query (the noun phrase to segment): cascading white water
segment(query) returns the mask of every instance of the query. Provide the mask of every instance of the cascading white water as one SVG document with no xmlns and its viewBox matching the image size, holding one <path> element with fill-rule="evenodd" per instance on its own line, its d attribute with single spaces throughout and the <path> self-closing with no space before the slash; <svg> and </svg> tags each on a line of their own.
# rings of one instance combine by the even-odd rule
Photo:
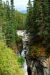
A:
<svg viewBox="0 0 50 75">
<path fill-rule="evenodd" d="M 25 56 L 25 51 L 27 50 L 22 50 L 21 54 L 22 58 L 23 56 L 25 60 L 23 64 L 22 68 L 25 74 L 26 75 L 28 75 L 27 70 L 27 66 Z"/>
<path fill-rule="evenodd" d="M 24 57 L 25 61 L 24 60 L 23 67 L 22 68 L 25 73 L 25 75 L 28 75 L 27 70 L 27 65 L 25 57 L 26 55 L 26 50 L 27 52 L 26 47 L 26 41 L 28 41 L 28 34 L 26 34 L 26 30 L 18 30 L 17 33 L 17 35 L 22 37 L 23 47 L 23 49 L 21 53 L 21 56 Z"/>
<path fill-rule="evenodd" d="M 26 59 L 23 65 L 23 69 L 25 73 L 25 75 L 28 75 L 27 70 L 27 68 Z"/>
</svg>

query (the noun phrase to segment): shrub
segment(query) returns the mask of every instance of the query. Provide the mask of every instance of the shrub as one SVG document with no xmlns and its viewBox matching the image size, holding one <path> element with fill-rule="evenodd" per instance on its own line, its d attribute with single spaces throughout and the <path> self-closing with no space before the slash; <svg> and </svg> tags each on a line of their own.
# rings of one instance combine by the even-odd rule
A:
<svg viewBox="0 0 50 75">
<path fill-rule="evenodd" d="M 14 51 L 9 48 L 6 48 L 8 47 L 4 44 L 6 43 L 0 42 L 0 75 L 23 75 L 22 69 L 20 68 L 18 64 L 20 62 L 16 62 L 18 61 L 18 56 L 17 58 L 14 52 L 12 52 Z"/>
<path fill-rule="evenodd" d="M 21 56 L 18 57 L 19 66 L 22 67 L 25 61 L 25 59 Z"/>
</svg>

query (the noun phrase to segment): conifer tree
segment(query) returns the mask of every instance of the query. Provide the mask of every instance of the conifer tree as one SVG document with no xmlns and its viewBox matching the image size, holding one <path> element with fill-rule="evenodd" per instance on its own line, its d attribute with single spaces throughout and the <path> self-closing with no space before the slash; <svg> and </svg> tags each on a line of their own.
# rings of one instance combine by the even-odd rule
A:
<svg viewBox="0 0 50 75">
<path fill-rule="evenodd" d="M 7 22 L 6 29 L 6 33 L 5 33 L 7 45 L 10 47 L 13 47 L 15 43 L 16 39 L 15 38 L 16 34 L 15 36 L 16 32 L 15 33 L 16 30 L 14 28 L 14 21 L 13 17 L 14 19 L 13 12 L 14 12 L 13 9 L 13 4 L 11 3 L 12 4 L 10 9 L 9 2 L 7 0 L 6 5 L 6 18 Z"/>
<path fill-rule="evenodd" d="M 46 45 L 47 49 L 46 47 L 47 55 L 47 57 L 50 53 L 50 1 L 49 0 L 45 0 L 46 2 L 46 7 L 48 8 L 44 9 L 47 11 L 45 18 L 46 26 L 46 31 L 47 33 L 46 38 L 45 42 L 46 40 Z"/>
<path fill-rule="evenodd" d="M 0 40 L 2 40 L 3 42 L 4 38 L 3 31 L 2 32 L 3 20 L 3 7 L 2 0 L 0 0 Z"/>
<path fill-rule="evenodd" d="M 2 24 L 1 20 L 3 16 L 2 15 L 2 0 L 0 0 L 0 27 Z"/>
<path fill-rule="evenodd" d="M 10 2 L 6 1 L 6 22 L 7 20 L 6 25 L 6 30 L 5 34 L 6 40 L 7 45 L 10 46 L 12 41 L 11 40 L 11 34 L 12 36 L 11 31 L 11 26 L 12 28 L 10 21 L 11 20 L 10 17 L 10 10 L 9 3 Z"/>
<path fill-rule="evenodd" d="M 17 34 L 16 33 L 17 27 L 15 23 L 16 23 L 15 14 L 14 4 L 14 0 L 10 0 L 11 6 L 11 14 L 10 12 L 11 17 L 11 21 L 12 29 L 12 40 L 14 41 L 11 41 L 15 44 L 13 45 L 16 45 Z"/>
<path fill-rule="evenodd" d="M 26 23 L 28 23 L 26 25 L 28 26 L 26 27 L 28 31 L 30 34 L 32 43 L 35 43 L 33 44 L 40 42 L 41 41 L 43 36 L 42 35 L 44 30 L 44 26 L 43 15 L 42 9 L 41 2 L 40 0 L 34 0 L 32 8 L 30 5 L 30 1 L 29 3 L 29 7 L 28 12 L 29 10 L 28 14 Z M 30 13 L 30 11 L 31 11 L 31 12 Z M 30 14 L 32 15 L 29 15 Z"/>
<path fill-rule="evenodd" d="M 31 32 L 32 28 L 31 30 L 32 24 L 32 5 L 30 0 L 28 2 L 27 13 L 26 24 L 26 28 L 28 32 Z"/>
<path fill-rule="evenodd" d="M 29 38 L 31 42 L 31 40 L 32 36 L 31 38 L 33 31 L 33 26 L 32 28 L 33 22 L 33 7 L 31 1 L 32 0 L 29 0 L 28 3 L 27 11 L 26 24 L 26 29 L 29 34 L 30 38 Z M 32 41 L 31 43 L 29 43 L 31 46 Z"/>
<path fill-rule="evenodd" d="M 49 32 L 48 33 L 49 29 L 49 25 L 50 27 L 49 22 L 49 4 L 48 0 L 44 0 L 43 7 L 44 20 L 45 24 L 44 22 L 45 28 L 43 33 L 44 39 L 44 44 L 47 45 L 48 44 L 48 40 Z"/>
<path fill-rule="evenodd" d="M 47 19 L 49 20 L 47 20 L 48 26 L 48 42 L 50 45 L 50 1 L 48 0 L 48 15 Z"/>
</svg>

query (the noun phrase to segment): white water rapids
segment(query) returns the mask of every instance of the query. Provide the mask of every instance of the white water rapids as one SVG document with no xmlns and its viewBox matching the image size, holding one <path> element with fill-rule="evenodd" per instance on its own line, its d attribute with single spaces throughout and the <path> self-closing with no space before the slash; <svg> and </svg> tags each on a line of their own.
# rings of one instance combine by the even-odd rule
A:
<svg viewBox="0 0 50 75">
<path fill-rule="evenodd" d="M 25 51 L 27 50 L 24 50 L 21 52 L 21 56 L 24 57 L 25 60 L 23 65 L 22 68 L 25 74 L 26 75 L 28 75 L 27 70 L 27 66 L 25 56 Z"/>
<path fill-rule="evenodd" d="M 26 51 L 28 51 L 24 48 L 26 48 L 26 41 L 28 41 L 28 35 L 26 34 L 26 30 L 17 30 L 17 35 L 22 37 L 23 47 L 23 49 L 21 53 L 21 56 L 24 57 L 25 61 L 22 68 L 25 73 L 25 75 L 28 75 L 27 70 L 27 66 L 25 57 L 26 55 Z"/>
</svg>

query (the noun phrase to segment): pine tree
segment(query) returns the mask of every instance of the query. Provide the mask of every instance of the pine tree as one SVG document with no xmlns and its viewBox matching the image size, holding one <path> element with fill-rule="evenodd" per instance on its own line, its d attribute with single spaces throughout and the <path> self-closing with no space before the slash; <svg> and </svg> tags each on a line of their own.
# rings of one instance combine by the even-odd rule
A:
<svg viewBox="0 0 50 75">
<path fill-rule="evenodd" d="M 32 28 L 31 30 L 32 24 L 32 5 L 30 0 L 28 2 L 27 13 L 26 24 L 26 28 L 28 32 L 31 32 Z"/>
<path fill-rule="evenodd" d="M 46 41 L 48 34 L 47 26 L 49 30 L 49 22 L 48 23 L 47 20 L 50 21 L 48 19 L 49 15 L 48 17 L 48 9 L 49 11 L 48 6 L 48 0 L 43 0 L 45 1 L 41 0 L 34 0 L 33 4 L 33 8 L 32 6 L 30 6 L 31 1 L 30 3 L 30 0 L 29 1 L 29 5 L 27 19 L 26 23 L 28 23 L 26 25 L 28 26 L 26 27 L 31 36 L 32 43 L 37 44 L 35 43 L 39 43 L 45 45 L 46 43 Z M 30 11 L 31 11 L 31 12 L 30 13 Z"/>
<path fill-rule="evenodd" d="M 7 45 L 12 48 L 15 46 L 16 46 L 16 31 L 15 20 L 14 15 L 15 17 L 14 12 L 14 7 L 13 0 L 11 0 L 11 8 L 8 1 L 6 3 L 6 23 L 7 21 L 6 28 L 6 32 L 5 33 Z"/>
<path fill-rule="evenodd" d="M 27 11 L 26 24 L 26 29 L 29 34 L 30 38 L 29 38 L 31 42 L 30 44 L 29 42 L 30 46 L 32 43 L 31 38 L 32 39 L 33 28 L 32 26 L 33 24 L 33 7 L 31 1 L 29 0 L 28 3 Z"/>
<path fill-rule="evenodd" d="M 46 46 L 48 43 L 48 39 L 49 31 L 48 33 L 49 27 L 49 4 L 48 0 L 44 0 L 43 4 L 43 8 L 44 20 L 45 24 L 44 22 L 45 28 L 43 34 L 44 38 L 44 42 L 43 42 Z"/>
<path fill-rule="evenodd" d="M 47 56 L 49 56 L 50 52 L 50 1 L 49 0 L 45 0 L 45 5 L 46 9 L 45 7 L 46 12 L 45 10 L 46 13 L 45 18 L 46 28 L 45 32 L 46 30 L 47 34 L 45 39 L 46 43 L 46 48 Z"/>
<path fill-rule="evenodd" d="M 48 21 L 48 42 L 50 45 L 50 1 L 48 0 L 48 19 L 47 17 Z"/>
<path fill-rule="evenodd" d="M 12 18 L 13 18 L 11 14 L 12 13 L 14 12 L 12 11 L 11 13 L 10 5 L 9 7 L 9 3 L 10 2 L 6 1 L 6 22 L 7 20 L 6 27 L 6 32 L 5 33 L 7 45 L 10 47 L 14 47 L 13 46 L 15 42 L 15 38 L 14 34 L 15 34 L 14 29 L 13 25 L 14 27 L 13 22 Z"/>
<path fill-rule="evenodd" d="M 2 0 L 0 0 L 0 42 L 1 40 L 4 41 L 4 37 L 2 29 L 3 23 L 3 7 Z"/>
<path fill-rule="evenodd" d="M 5 31 L 6 42 L 8 46 L 11 46 L 11 41 L 12 43 L 11 36 L 11 26 L 12 28 L 10 21 L 11 20 L 10 17 L 10 10 L 9 3 L 10 2 L 6 1 L 6 22 L 7 20 L 6 25 L 6 33 Z"/>
<path fill-rule="evenodd" d="M 31 27 L 32 32 L 31 33 L 32 34 L 32 42 L 33 44 L 41 43 L 43 38 L 43 31 L 44 31 L 43 11 L 42 11 L 41 1 L 40 0 L 36 0 L 34 1 L 34 4 L 33 4 L 34 6 L 33 6 L 33 15 L 32 15 L 32 21 L 31 21 L 32 22 L 32 27 Z M 33 22 L 32 22 L 33 21 Z"/>
<path fill-rule="evenodd" d="M 39 9 L 40 11 L 39 6 L 40 8 L 38 0 L 36 1 L 37 0 L 34 1 L 33 12 L 33 26 L 32 24 L 33 30 L 33 36 L 32 40 L 34 44 L 36 43 L 38 36 L 40 23 L 39 22 L 40 15 L 39 12 L 40 14 Z"/>
<path fill-rule="evenodd" d="M 11 14 L 10 12 L 11 17 L 11 21 L 12 29 L 12 39 L 15 46 L 16 44 L 17 35 L 16 32 L 17 28 L 16 24 L 15 13 L 14 4 L 14 0 L 10 0 L 11 6 Z"/>
<path fill-rule="evenodd" d="M 2 15 L 3 11 L 2 13 L 2 0 L 0 0 L 0 27 L 2 24 L 1 20 L 3 16 Z"/>
</svg>

